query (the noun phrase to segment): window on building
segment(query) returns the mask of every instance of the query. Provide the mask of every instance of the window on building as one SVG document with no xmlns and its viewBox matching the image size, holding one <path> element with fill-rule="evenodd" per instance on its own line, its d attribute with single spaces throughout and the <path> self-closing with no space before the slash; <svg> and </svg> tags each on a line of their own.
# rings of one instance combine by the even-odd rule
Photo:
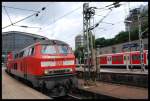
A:
<svg viewBox="0 0 150 101">
<path fill-rule="evenodd" d="M 112 47 L 112 53 L 116 53 L 116 47 Z"/>
<path fill-rule="evenodd" d="M 147 50 L 148 50 L 148 44 L 144 44 L 144 49 Z"/>
</svg>

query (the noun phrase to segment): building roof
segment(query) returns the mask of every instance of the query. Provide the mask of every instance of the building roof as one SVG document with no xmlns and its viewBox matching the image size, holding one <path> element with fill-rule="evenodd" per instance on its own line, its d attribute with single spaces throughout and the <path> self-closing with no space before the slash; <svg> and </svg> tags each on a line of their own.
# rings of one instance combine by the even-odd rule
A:
<svg viewBox="0 0 150 101">
<path fill-rule="evenodd" d="M 83 35 L 82 34 L 78 34 L 75 38 L 79 37 L 83 37 Z"/>
<path fill-rule="evenodd" d="M 17 31 L 10 31 L 6 32 L 2 32 L 2 35 L 10 34 L 11 33 L 15 33 L 29 36 L 41 39 L 43 38 L 48 39 L 48 38 L 43 36 L 30 33 Z"/>
</svg>

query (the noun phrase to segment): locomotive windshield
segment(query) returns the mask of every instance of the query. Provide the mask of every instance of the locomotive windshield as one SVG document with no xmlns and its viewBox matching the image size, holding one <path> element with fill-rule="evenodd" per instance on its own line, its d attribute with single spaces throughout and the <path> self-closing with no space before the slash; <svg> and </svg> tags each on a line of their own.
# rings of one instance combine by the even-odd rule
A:
<svg viewBox="0 0 150 101">
<path fill-rule="evenodd" d="M 59 53 L 64 54 L 71 53 L 71 52 L 68 46 L 58 46 Z"/>
<path fill-rule="evenodd" d="M 50 45 L 43 45 L 42 48 L 42 54 L 56 54 L 56 50 L 54 46 Z"/>
</svg>

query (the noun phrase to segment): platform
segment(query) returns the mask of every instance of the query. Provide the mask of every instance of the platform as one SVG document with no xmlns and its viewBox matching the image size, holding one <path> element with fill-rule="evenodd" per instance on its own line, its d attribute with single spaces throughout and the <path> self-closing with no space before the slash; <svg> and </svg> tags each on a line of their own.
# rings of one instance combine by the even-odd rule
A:
<svg viewBox="0 0 150 101">
<path fill-rule="evenodd" d="M 92 92 L 96 94 L 104 95 L 109 96 L 114 98 L 123 99 L 148 99 L 148 88 L 144 88 L 132 86 L 122 85 L 103 82 L 96 82 L 96 85 L 89 86 L 85 86 L 83 85 L 84 81 L 80 79 L 79 80 L 79 89 L 81 89 L 87 91 Z"/>
<path fill-rule="evenodd" d="M 21 82 L 15 79 L 10 76 L 5 72 L 5 68 L 3 66 L 2 68 L 2 99 L 51 99 L 51 98 L 45 95 L 44 95 L 41 93 L 37 91 L 30 87 L 29 87 Z"/>
<path fill-rule="evenodd" d="M 145 71 L 141 71 L 141 69 L 135 69 L 131 70 L 130 68 L 130 70 L 124 69 L 107 69 L 101 68 L 99 72 L 102 73 L 116 73 L 129 74 L 137 74 L 148 75 L 148 70 L 146 69 Z M 75 69 L 79 72 L 83 72 L 84 70 L 85 69 L 81 66 L 79 66 L 79 67 Z M 85 70 L 86 71 L 88 71 L 87 67 Z M 92 70 L 91 69 L 91 71 L 92 71 Z"/>
</svg>

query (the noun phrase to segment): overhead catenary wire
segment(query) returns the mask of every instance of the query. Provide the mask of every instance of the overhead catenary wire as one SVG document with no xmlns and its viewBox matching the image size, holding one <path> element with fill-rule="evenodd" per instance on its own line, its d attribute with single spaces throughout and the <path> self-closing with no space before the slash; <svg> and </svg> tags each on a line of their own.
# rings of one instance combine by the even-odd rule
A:
<svg viewBox="0 0 150 101">
<path fill-rule="evenodd" d="M 38 20 L 41 20 L 42 17 L 43 19 L 44 13 L 42 13 L 39 18 Z M 48 8 L 48 5 L 50 4 L 48 4 L 44 7 Z M 45 11 L 46 11 L 46 10 L 45 9 Z"/>
<path fill-rule="evenodd" d="M 83 6 L 79 6 L 79 7 L 73 10 L 72 10 L 65 14 L 61 16 L 56 19 L 51 23 L 49 24 L 47 28 L 41 29 L 43 30 L 47 29 L 50 25 L 55 23 L 66 16 L 70 15 L 71 14 L 82 7 Z"/>
<path fill-rule="evenodd" d="M 90 28 L 90 30 L 92 30 L 96 27 L 99 26 L 99 25 L 103 20 L 104 19 L 109 15 L 112 10 L 111 8 L 110 10 L 105 16 L 104 15 L 102 19 L 100 19 L 100 21 L 95 24 L 95 25 Z"/>
<path fill-rule="evenodd" d="M 38 14 L 36 13 L 33 14 L 28 16 L 20 20 L 13 23 L 2 28 L 3 29 L 4 29 L 15 24 L 20 22 L 26 19 L 31 17 L 32 16 Z"/>
<path fill-rule="evenodd" d="M 6 6 L 1 6 L 3 7 L 15 9 L 22 10 L 35 12 L 40 12 L 38 11 L 32 10 L 19 8 Z"/>
<path fill-rule="evenodd" d="M 13 24 L 13 22 L 12 22 L 10 17 L 5 7 L 3 7 L 11 23 L 12 26 Z"/>
<path fill-rule="evenodd" d="M 26 28 L 37 28 L 42 29 L 39 27 L 31 27 L 23 25 L 14 25 L 14 26 Z"/>
<path fill-rule="evenodd" d="M 13 25 L 22 21 L 35 15 L 38 16 L 38 15 L 40 12 L 41 11 L 37 12 L 26 17 L 20 20 L 13 23 L 2 28 L 3 29 L 4 29 Z M 45 10 L 45 7 L 43 7 L 42 10 Z"/>
</svg>

